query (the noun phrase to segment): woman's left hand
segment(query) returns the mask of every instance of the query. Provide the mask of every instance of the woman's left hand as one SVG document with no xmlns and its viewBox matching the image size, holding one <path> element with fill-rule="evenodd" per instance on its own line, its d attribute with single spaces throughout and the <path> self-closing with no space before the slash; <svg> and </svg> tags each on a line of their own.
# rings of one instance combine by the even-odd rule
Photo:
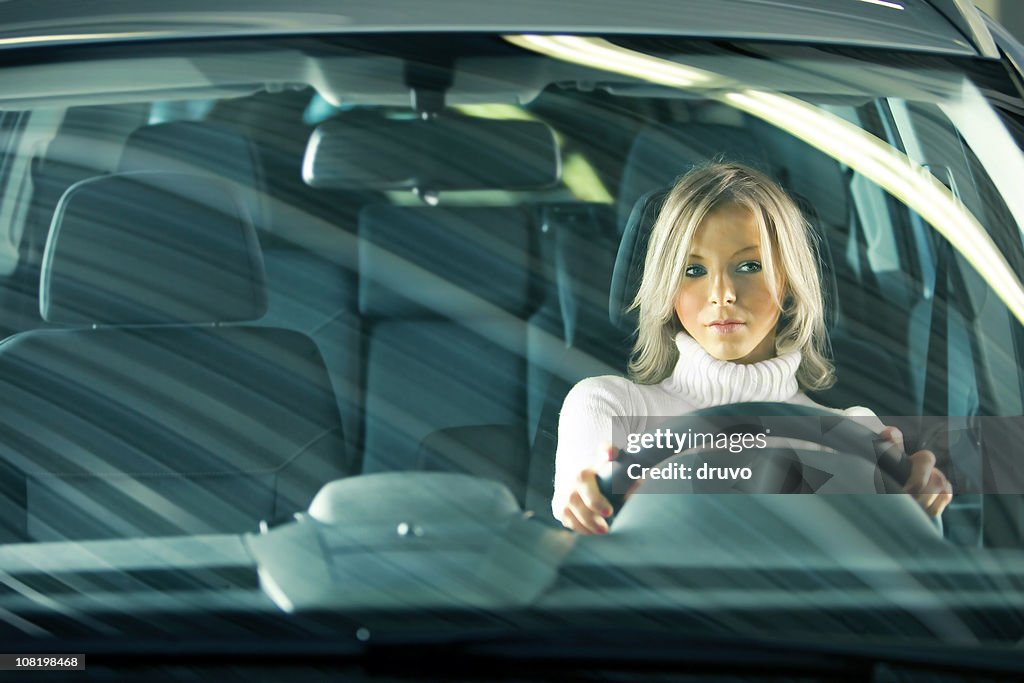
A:
<svg viewBox="0 0 1024 683">
<path fill-rule="evenodd" d="M 935 517 L 939 516 L 952 499 L 952 487 L 945 475 L 935 465 L 936 461 L 935 454 L 929 450 L 920 450 L 909 456 L 911 464 L 911 473 L 904 487 L 905 491 L 914 497 L 929 515 Z M 887 427 L 878 434 L 883 438 L 895 444 L 905 452 L 903 436 L 900 430 L 895 427 Z"/>
</svg>

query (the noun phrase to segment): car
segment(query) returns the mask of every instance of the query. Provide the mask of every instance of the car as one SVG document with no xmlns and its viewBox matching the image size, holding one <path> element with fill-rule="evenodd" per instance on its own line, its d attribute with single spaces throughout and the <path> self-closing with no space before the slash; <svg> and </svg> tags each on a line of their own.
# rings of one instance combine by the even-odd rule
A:
<svg viewBox="0 0 1024 683">
<path fill-rule="evenodd" d="M 1020 676 L 1024 621 L 1024 479 L 1018 453 L 1024 430 L 1024 194 L 1022 46 L 994 22 L 960 0 L 646 0 L 640 3 L 340 2 L 185 1 L 144 4 L 111 1 L 0 4 L 0 432 L 0 630 L 11 653 L 0 668 L 59 668 L 150 679 L 235 674 L 250 679 L 323 675 L 512 678 L 714 676 L 801 678 Z M 815 240 L 836 385 L 809 394 L 816 405 L 727 404 L 668 419 L 677 436 L 707 430 L 731 437 L 714 451 L 666 452 L 639 434 L 601 477 L 618 508 L 607 536 L 571 533 L 551 515 L 559 414 L 571 387 L 591 376 L 626 376 L 637 329 L 632 312 L 649 236 L 668 188 L 685 172 L 713 160 L 745 164 L 769 176 L 795 199 Z M 904 432 L 907 452 L 930 448 L 954 487 L 953 501 L 936 522 L 903 489 L 907 461 L 879 452 L 876 433 L 841 410 L 853 406 Z M 635 490 L 623 473 L 644 471 L 651 479 Z"/>
</svg>

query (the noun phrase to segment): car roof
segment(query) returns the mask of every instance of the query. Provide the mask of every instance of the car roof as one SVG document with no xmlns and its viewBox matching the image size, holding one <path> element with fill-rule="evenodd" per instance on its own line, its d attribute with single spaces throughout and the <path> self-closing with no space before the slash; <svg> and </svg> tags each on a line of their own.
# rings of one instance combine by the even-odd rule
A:
<svg viewBox="0 0 1024 683">
<path fill-rule="evenodd" d="M 742 40 L 774 40 L 875 47 L 960 55 L 997 56 L 989 46 L 991 39 L 972 4 L 963 0 L 669 0 L 574 0 L 509 2 L 505 0 L 383 0 L 304 0 L 287 4 L 277 0 L 171 0 L 145 4 L 136 0 L 8 0 L 0 5 L 0 48 L 148 39 L 326 33 L 423 32 L 513 32 L 623 34 L 649 34 Z"/>
</svg>

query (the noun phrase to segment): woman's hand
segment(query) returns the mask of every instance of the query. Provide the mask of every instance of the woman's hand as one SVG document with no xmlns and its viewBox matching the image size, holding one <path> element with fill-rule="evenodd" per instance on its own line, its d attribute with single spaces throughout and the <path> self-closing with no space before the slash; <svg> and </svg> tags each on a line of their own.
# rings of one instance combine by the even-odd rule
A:
<svg viewBox="0 0 1024 683">
<path fill-rule="evenodd" d="M 929 450 L 920 450 L 909 456 L 911 464 L 911 474 L 903 489 L 915 499 L 930 516 L 938 517 L 952 500 L 952 486 L 945 476 L 935 465 L 935 454 Z M 905 452 L 902 432 L 894 427 L 887 427 L 879 433 L 882 438 L 895 444 Z"/>
<path fill-rule="evenodd" d="M 601 494 L 597 484 L 596 471 L 591 468 L 585 468 L 578 474 L 574 488 L 559 516 L 560 520 L 566 528 L 584 534 L 605 534 L 610 530 L 606 518 L 612 516 L 613 508 L 609 501 Z M 608 460 L 614 459 L 615 449 L 609 444 L 600 449 L 600 456 Z"/>
</svg>

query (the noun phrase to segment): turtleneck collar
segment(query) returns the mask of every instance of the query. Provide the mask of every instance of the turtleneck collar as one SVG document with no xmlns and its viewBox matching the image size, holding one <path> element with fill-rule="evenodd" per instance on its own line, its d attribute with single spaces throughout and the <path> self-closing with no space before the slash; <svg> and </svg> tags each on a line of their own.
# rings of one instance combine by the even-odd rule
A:
<svg viewBox="0 0 1024 683">
<path fill-rule="evenodd" d="M 661 383 L 667 391 L 681 395 L 700 408 L 740 402 L 765 401 L 783 402 L 789 399 L 800 390 L 795 376 L 801 361 L 801 352 L 797 350 L 760 362 L 744 364 L 720 360 L 712 356 L 695 340 L 684 332 L 679 332 L 674 339 L 680 355 L 672 374 Z"/>
</svg>

